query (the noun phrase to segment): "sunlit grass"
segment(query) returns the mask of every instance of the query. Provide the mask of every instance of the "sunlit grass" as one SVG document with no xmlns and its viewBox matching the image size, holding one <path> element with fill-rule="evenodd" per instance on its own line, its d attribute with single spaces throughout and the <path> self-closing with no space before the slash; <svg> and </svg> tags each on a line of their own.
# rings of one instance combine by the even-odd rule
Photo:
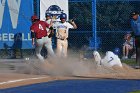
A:
<svg viewBox="0 0 140 93">
<path fill-rule="evenodd" d="M 121 60 L 122 63 L 125 63 L 129 65 L 136 65 L 136 63 L 135 59 L 128 59 L 124 60 Z"/>
<path fill-rule="evenodd" d="M 130 92 L 128 93 L 140 93 L 140 90 L 136 91 Z"/>
</svg>

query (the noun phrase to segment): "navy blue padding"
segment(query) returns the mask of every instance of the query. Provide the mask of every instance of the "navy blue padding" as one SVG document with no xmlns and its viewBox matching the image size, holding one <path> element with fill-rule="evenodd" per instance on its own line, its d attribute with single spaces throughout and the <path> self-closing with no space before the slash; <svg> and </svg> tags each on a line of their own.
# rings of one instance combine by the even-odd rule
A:
<svg viewBox="0 0 140 93">
<path fill-rule="evenodd" d="M 0 93 L 126 93 L 137 90 L 140 90 L 140 80 L 115 80 L 103 79 L 101 80 L 60 80 L 48 82 L 35 84 L 31 85 L 24 86 L 20 87 L 4 89 L 0 90 Z"/>
</svg>

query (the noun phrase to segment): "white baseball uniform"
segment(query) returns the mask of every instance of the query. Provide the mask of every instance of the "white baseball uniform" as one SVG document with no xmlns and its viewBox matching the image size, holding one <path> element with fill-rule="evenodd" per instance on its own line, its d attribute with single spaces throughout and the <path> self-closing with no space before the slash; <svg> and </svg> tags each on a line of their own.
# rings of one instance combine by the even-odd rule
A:
<svg viewBox="0 0 140 93">
<path fill-rule="evenodd" d="M 67 42 L 69 28 L 74 28 L 70 23 L 66 22 L 62 23 L 63 22 L 59 22 L 55 24 L 56 28 L 56 32 L 57 42 L 57 55 L 60 57 L 67 57 L 67 52 L 68 44 L 68 40 Z"/>
<path fill-rule="evenodd" d="M 94 57 L 94 59 L 99 67 L 100 64 L 101 66 L 101 57 L 98 51 L 94 51 L 93 53 Z"/>
<path fill-rule="evenodd" d="M 122 64 L 120 58 L 112 52 L 111 51 L 107 51 L 105 56 L 101 61 L 101 65 L 108 66 L 106 67 L 111 67 L 116 65 L 120 67 L 122 67 Z"/>
<path fill-rule="evenodd" d="M 51 39 L 53 38 L 49 38 L 47 39 L 48 45 L 47 50 L 50 55 L 54 57 L 55 56 L 52 46 L 52 40 Z M 51 23 L 51 19 L 49 19 L 45 21 L 47 22 L 45 23 L 50 24 Z M 49 28 L 46 28 L 48 36 L 50 33 L 50 32 Z"/>
</svg>

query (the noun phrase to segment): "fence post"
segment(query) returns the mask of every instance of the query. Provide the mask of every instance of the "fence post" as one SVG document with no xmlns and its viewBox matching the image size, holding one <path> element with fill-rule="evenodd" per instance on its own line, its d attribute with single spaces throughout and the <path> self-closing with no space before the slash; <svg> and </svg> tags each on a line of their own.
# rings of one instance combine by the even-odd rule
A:
<svg viewBox="0 0 140 93">
<path fill-rule="evenodd" d="M 92 0 L 92 28 L 94 40 L 94 49 L 97 50 L 97 39 L 96 26 L 96 0 Z"/>
<path fill-rule="evenodd" d="M 34 5 L 33 3 L 34 7 L 33 5 L 34 9 L 34 14 L 38 16 L 40 19 L 40 0 L 33 0 Z"/>
</svg>

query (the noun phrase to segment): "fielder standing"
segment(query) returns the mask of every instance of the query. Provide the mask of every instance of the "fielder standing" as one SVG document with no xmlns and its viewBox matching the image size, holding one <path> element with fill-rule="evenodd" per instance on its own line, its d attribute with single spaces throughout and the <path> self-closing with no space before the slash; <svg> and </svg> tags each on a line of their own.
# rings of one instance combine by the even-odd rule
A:
<svg viewBox="0 0 140 93">
<path fill-rule="evenodd" d="M 67 57 L 67 53 L 68 43 L 67 37 L 68 39 L 68 32 L 69 28 L 74 29 L 78 28 L 77 27 L 77 26 L 73 20 L 69 22 L 66 22 L 67 18 L 67 15 L 64 13 L 63 12 L 60 16 L 60 19 L 61 21 L 55 24 L 56 30 L 57 45 L 57 55 L 60 57 Z"/>
<path fill-rule="evenodd" d="M 52 47 L 52 36 L 54 35 L 54 31 L 52 27 L 50 28 L 46 28 L 47 33 L 49 38 L 48 39 L 49 45 L 50 43 Z M 52 22 L 51 14 L 49 13 L 45 13 L 45 19 L 46 17 L 45 21 L 47 24 L 51 24 Z M 47 55 L 47 51 L 45 47 L 43 45 L 43 50 L 42 48 L 44 56 L 46 59 Z M 53 49 L 52 51 L 54 52 Z"/>
<path fill-rule="evenodd" d="M 135 36 L 135 40 L 136 54 L 136 62 L 139 67 L 140 67 L 140 17 L 138 12 L 132 12 L 131 15 L 131 26 L 133 33 L 134 38 Z"/>
<path fill-rule="evenodd" d="M 52 24 L 52 22 L 50 25 L 48 24 L 44 21 L 40 21 L 36 15 L 35 15 L 31 17 L 31 20 L 33 24 L 32 25 L 30 28 L 31 32 L 32 42 L 33 47 L 35 44 L 36 48 L 36 56 L 42 61 L 44 61 L 43 55 L 42 57 L 40 53 L 42 48 L 44 45 L 51 57 L 54 57 L 54 54 L 51 43 L 46 30 L 46 26 L 47 28 L 51 28 Z"/>
<path fill-rule="evenodd" d="M 51 18 L 51 14 L 49 13 L 45 13 L 46 20 L 44 21 L 48 24 L 54 23 L 53 22 Z M 50 37 L 50 41 L 53 34 L 53 27 L 51 30 L 48 28 L 46 28 L 48 35 Z"/>
</svg>

